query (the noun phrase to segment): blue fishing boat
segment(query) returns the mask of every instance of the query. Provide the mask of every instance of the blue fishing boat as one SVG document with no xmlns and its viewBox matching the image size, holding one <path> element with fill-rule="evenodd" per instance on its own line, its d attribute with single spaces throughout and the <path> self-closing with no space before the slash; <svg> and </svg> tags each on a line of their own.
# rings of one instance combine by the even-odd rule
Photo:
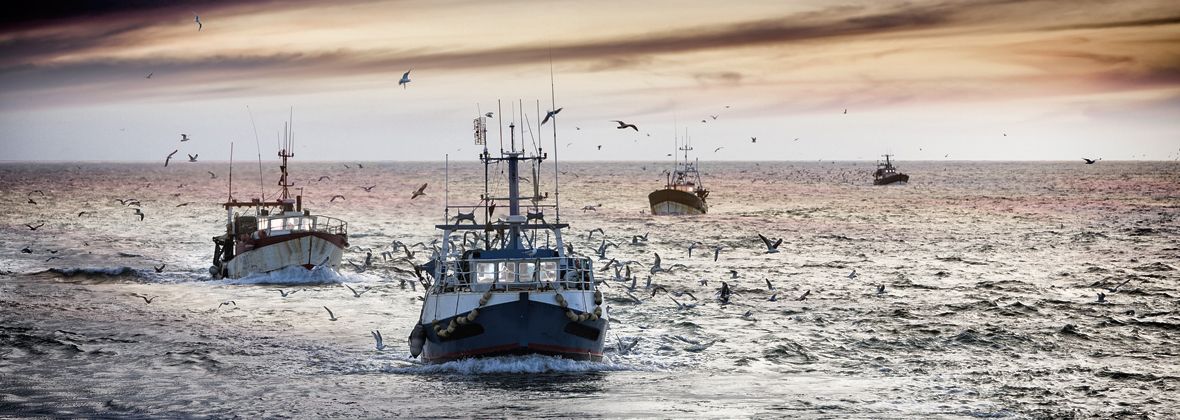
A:
<svg viewBox="0 0 1180 420">
<path fill-rule="evenodd" d="M 517 150 L 516 125 L 509 124 L 509 147 L 494 156 L 486 146 L 486 117 L 474 119 L 476 143 L 485 145 L 479 157 L 485 167 L 485 193 L 475 206 L 445 206 L 446 224 L 435 225 L 441 232 L 440 246 L 423 268 L 430 274 L 420 316 L 409 337 L 411 355 L 429 362 L 444 362 L 458 359 L 508 355 L 541 354 L 581 360 L 601 361 L 608 321 L 605 304 L 589 258 L 573 254 L 563 241 L 562 231 L 570 226 L 560 222 L 559 204 L 544 204 L 549 196 L 539 192 L 539 165 L 549 156 L 539 148 Z M 507 167 L 507 196 L 496 197 L 489 189 L 492 166 Z M 522 197 L 520 189 L 522 165 L 531 166 L 532 196 Z M 495 214 L 497 202 L 508 202 L 507 215 Z"/>
</svg>

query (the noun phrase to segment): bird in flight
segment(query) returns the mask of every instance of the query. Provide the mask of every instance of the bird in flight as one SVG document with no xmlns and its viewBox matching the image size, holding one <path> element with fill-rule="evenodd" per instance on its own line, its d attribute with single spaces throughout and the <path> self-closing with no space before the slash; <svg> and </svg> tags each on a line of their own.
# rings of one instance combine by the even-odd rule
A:
<svg viewBox="0 0 1180 420">
<path fill-rule="evenodd" d="M 429 183 L 424 183 L 412 193 L 412 195 L 411 199 L 414 199 L 418 197 L 427 194 L 423 191 L 427 188 L 428 184 Z"/>
<path fill-rule="evenodd" d="M 156 273 L 162 273 L 164 269 L 166 266 L 166 264 L 161 264 L 163 265 L 156 267 L 152 267 L 154 268 Z"/>
<path fill-rule="evenodd" d="M 325 175 L 318 178 L 317 182 L 321 182 L 325 180 L 326 179 L 330 181 L 331 179 L 329 176 Z"/>
<path fill-rule="evenodd" d="M 187 134 L 181 133 L 181 142 L 185 142 L 190 140 Z"/>
<path fill-rule="evenodd" d="M 30 230 L 34 231 L 41 227 L 46 223 L 43 222 L 39 224 L 35 226 L 34 226 L 30 224 L 26 224 L 26 225 Z"/>
<path fill-rule="evenodd" d="M 379 351 L 383 350 L 386 347 L 383 343 L 383 338 L 379 330 L 370 331 L 376 342 L 376 349 Z"/>
<path fill-rule="evenodd" d="M 602 145 L 598 145 L 597 148 L 597 150 L 601 150 L 602 149 Z"/>
<path fill-rule="evenodd" d="M 366 192 L 371 192 L 374 187 L 375 189 L 376 185 L 371 185 L 373 186 L 360 186 L 360 188 L 364 190 Z"/>
<path fill-rule="evenodd" d="M 1097 159 L 1082 158 L 1085 162 L 1085 164 L 1093 164 L 1100 160 L 1101 160 L 1101 158 Z"/>
<path fill-rule="evenodd" d="M 149 74 L 144 78 L 149 79 L 150 79 L 154 73 L 155 72 L 149 72 Z"/>
<path fill-rule="evenodd" d="M 194 14 L 194 21 L 198 26 L 198 31 L 201 31 L 203 27 L 203 25 L 199 18 L 199 15 Z"/>
<path fill-rule="evenodd" d="M 718 115 L 710 115 L 710 117 L 714 120 L 716 120 L 718 117 Z"/>
<path fill-rule="evenodd" d="M 143 221 L 145 217 L 145 215 L 140 208 L 135 208 L 134 210 L 134 214 L 139 216 L 140 217 L 140 221 Z"/>
<path fill-rule="evenodd" d="M 757 137 L 751 137 L 751 143 L 756 143 L 757 139 Z"/>
<path fill-rule="evenodd" d="M 724 148 L 724 146 L 720 147 L 719 147 L 714 150 L 715 153 Z"/>
<path fill-rule="evenodd" d="M 336 321 L 339 319 L 335 317 L 333 313 L 328 307 L 324 306 L 323 306 L 325 310 L 329 313 L 329 320 L 332 321 Z"/>
<path fill-rule="evenodd" d="M 189 162 L 197 162 L 197 158 L 199 155 L 188 154 Z"/>
<path fill-rule="evenodd" d="M 333 202 L 337 200 L 335 199 L 339 199 L 343 200 L 346 198 L 342 195 L 336 194 L 338 195 L 334 195 L 330 200 L 330 202 Z"/>
<path fill-rule="evenodd" d="M 843 112 L 843 114 L 847 114 L 847 109 L 844 109 Z"/>
<path fill-rule="evenodd" d="M 546 115 L 541 123 L 542 127 L 548 121 L 553 118 L 556 117 L 557 114 L 563 110 L 563 106 L 562 108 L 558 108 L 555 110 L 548 111 Z"/>
<path fill-rule="evenodd" d="M 767 253 L 775 253 L 779 252 L 778 249 L 782 242 L 781 238 L 774 242 L 773 242 L 762 234 L 758 234 L 758 236 L 764 243 L 767 248 Z"/>
<path fill-rule="evenodd" d="M 412 69 L 406 71 L 401 78 L 398 83 L 399 85 L 403 86 L 403 89 L 405 89 L 407 84 L 411 82 L 409 75 L 412 70 Z"/>
<path fill-rule="evenodd" d="M 149 297 L 145 295 L 133 294 L 133 296 L 139 297 L 143 299 L 147 304 L 151 304 L 154 299 L 159 296 L 153 296 L 149 298 Z"/>
<path fill-rule="evenodd" d="M 483 115 L 488 118 L 494 118 L 494 113 L 492 112 L 488 112 Z"/>
<path fill-rule="evenodd" d="M 165 163 L 165 165 L 163 166 L 167 167 L 170 160 L 178 151 L 179 150 L 175 150 L 168 155 L 167 155 Z"/>
<path fill-rule="evenodd" d="M 623 129 L 630 128 L 636 131 L 637 133 L 638 129 L 637 126 L 633 124 L 626 123 L 622 121 L 616 120 L 612 120 L 612 122 L 616 122 L 618 124 L 617 129 Z"/>
<path fill-rule="evenodd" d="M 207 171 L 207 173 L 209 173 L 211 177 L 211 179 L 215 179 L 216 178 L 216 174 L 211 171 Z"/>
</svg>

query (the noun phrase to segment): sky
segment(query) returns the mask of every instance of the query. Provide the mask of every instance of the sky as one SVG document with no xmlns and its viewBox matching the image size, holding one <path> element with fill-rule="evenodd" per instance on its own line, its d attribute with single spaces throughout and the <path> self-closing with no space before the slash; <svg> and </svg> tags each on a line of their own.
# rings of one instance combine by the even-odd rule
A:
<svg viewBox="0 0 1180 420">
<path fill-rule="evenodd" d="M 0 161 L 161 161 L 172 149 L 212 161 L 228 161 L 231 141 L 239 154 L 273 156 L 283 124 L 293 117 L 297 160 L 435 161 L 476 157 L 472 119 L 488 111 L 492 149 L 499 146 L 501 126 L 514 121 L 527 144 L 558 150 L 563 160 L 660 160 L 687 138 L 700 160 L 874 160 L 886 152 L 901 160 L 1075 160 L 1086 157 L 1114 160 L 1180 160 L 1180 3 L 1174 0 L 1076 1 L 631 1 L 609 2 L 565 1 L 177 1 L 92 1 L 21 5 L 0 15 Z M 562 109 L 553 123 L 537 128 L 538 119 L 555 107 Z M 639 130 L 618 129 L 614 119 L 636 124 Z M 411 83 L 397 84 L 407 69 Z"/>
</svg>

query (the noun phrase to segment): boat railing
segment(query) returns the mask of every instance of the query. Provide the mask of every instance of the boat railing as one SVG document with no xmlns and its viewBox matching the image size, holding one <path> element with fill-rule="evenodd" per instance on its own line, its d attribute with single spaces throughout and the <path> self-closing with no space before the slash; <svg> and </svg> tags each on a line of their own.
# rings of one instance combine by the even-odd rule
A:
<svg viewBox="0 0 1180 420">
<path fill-rule="evenodd" d="M 291 216 L 274 216 L 262 221 L 259 226 L 259 231 L 264 231 L 270 236 L 300 232 L 319 232 L 342 235 L 347 235 L 347 222 L 333 217 L 318 215 L 295 215 Z"/>
<path fill-rule="evenodd" d="M 514 259 L 447 259 L 441 268 L 442 272 L 439 277 L 443 279 L 434 289 L 437 294 L 456 291 L 467 291 L 482 292 L 490 290 L 512 291 L 541 290 L 592 290 L 594 286 L 593 269 L 588 260 L 571 258 L 551 257 L 552 258 Z M 563 260 L 569 263 L 563 265 Z"/>
</svg>

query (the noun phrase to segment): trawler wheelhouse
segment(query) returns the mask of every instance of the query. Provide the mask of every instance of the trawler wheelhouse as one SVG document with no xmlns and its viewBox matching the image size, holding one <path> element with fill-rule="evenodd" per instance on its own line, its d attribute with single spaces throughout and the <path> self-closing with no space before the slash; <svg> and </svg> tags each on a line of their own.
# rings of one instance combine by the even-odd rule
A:
<svg viewBox="0 0 1180 420">
<path fill-rule="evenodd" d="M 907 183 L 909 179 L 909 176 L 903 173 L 897 172 L 890 159 L 892 155 L 886 154 L 882 156 L 885 158 L 884 162 L 878 161 L 876 170 L 874 173 L 874 185 L 885 185 L 893 183 Z"/>
</svg>

